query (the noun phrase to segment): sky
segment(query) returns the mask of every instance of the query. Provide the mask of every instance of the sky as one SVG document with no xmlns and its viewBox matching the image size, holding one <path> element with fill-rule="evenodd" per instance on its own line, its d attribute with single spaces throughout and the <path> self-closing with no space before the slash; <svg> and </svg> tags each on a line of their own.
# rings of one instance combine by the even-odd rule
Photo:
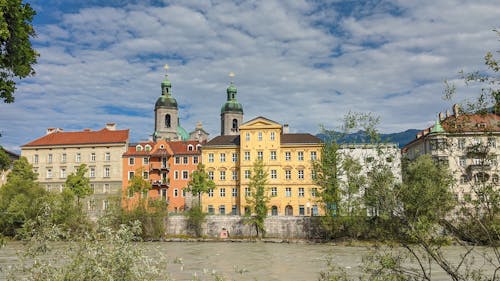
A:
<svg viewBox="0 0 500 281">
<path fill-rule="evenodd" d="M 244 108 L 244 122 L 260 115 L 290 127 L 290 132 L 318 133 L 321 125 L 333 129 L 338 128 L 347 112 L 369 112 L 381 118 L 379 129 L 385 133 L 424 128 L 433 124 L 438 112 L 451 109 L 452 101 L 443 100 L 444 80 L 457 84 L 456 102 L 478 94 L 477 86 L 465 86 L 458 71 L 485 71 L 484 56 L 486 52 L 500 50 L 499 38 L 492 30 L 500 27 L 500 5 L 494 0 L 434 0 L 304 1 L 300 0 L 286 1 L 265 0 L 261 1 L 147 0 L 27 0 L 37 13 L 33 23 L 38 36 L 31 41 L 40 55 L 35 68 L 36 76 L 19 80 L 14 104 L 0 103 L 0 146 L 19 152 L 20 146 L 44 135 L 47 127 L 57 127 L 69 131 L 103 128 L 105 123 L 116 122 L 118 129 L 130 129 L 130 142 L 148 139 L 154 130 L 154 103 L 161 94 L 161 83 L 165 74 L 163 66 L 168 63 L 173 95 L 179 104 L 180 123 L 189 133 L 199 120 L 211 138 L 220 134 L 220 109 L 226 99 L 226 89 L 232 79 L 238 90 L 237 98 Z M 234 78 L 227 77 L 230 72 L 236 73 Z"/>
</svg>

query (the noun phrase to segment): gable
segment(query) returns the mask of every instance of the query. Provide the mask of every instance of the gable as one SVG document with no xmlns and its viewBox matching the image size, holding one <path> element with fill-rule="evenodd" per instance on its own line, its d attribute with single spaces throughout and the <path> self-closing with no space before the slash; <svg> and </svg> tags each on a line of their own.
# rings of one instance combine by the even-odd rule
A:
<svg viewBox="0 0 500 281">
<path fill-rule="evenodd" d="M 279 129 L 283 126 L 282 125 L 272 120 L 268 119 L 264 117 L 257 117 L 253 119 L 242 124 L 239 128 L 240 130 L 259 129 Z"/>
</svg>

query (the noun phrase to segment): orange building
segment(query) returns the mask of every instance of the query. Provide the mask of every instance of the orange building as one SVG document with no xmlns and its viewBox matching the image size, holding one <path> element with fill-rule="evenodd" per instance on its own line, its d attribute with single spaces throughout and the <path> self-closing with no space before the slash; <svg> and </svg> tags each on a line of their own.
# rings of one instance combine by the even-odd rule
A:
<svg viewBox="0 0 500 281">
<path fill-rule="evenodd" d="M 147 196 L 147 198 L 164 200 L 168 207 L 168 212 L 179 212 L 184 210 L 186 205 L 191 201 L 186 202 L 186 193 L 184 190 L 187 186 L 192 172 L 196 169 L 197 164 L 200 160 L 200 150 L 201 144 L 196 141 L 170 141 L 160 140 L 156 142 L 143 142 L 135 144 L 131 144 L 128 148 L 127 152 L 123 154 L 123 194 L 125 199 L 123 203 L 126 206 L 133 204 L 142 196 Z M 142 177 L 151 183 L 151 189 L 145 194 L 130 194 L 128 188 L 131 180 L 137 173 L 141 173 Z"/>
</svg>

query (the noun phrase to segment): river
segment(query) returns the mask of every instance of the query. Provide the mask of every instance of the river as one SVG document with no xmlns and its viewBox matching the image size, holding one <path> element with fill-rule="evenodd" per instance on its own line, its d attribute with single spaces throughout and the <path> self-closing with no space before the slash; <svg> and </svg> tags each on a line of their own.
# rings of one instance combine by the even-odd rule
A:
<svg viewBox="0 0 500 281">
<path fill-rule="evenodd" d="M 368 249 L 364 247 L 336 246 L 329 244 L 285 243 L 243 242 L 146 242 L 140 244 L 147 255 L 152 257 L 165 256 L 167 261 L 164 265 L 170 277 L 175 280 L 193 280 L 194 276 L 201 280 L 214 280 L 213 273 L 221 274 L 227 280 L 285 280 L 294 281 L 317 280 L 321 271 L 326 269 L 326 262 L 329 258 L 337 265 L 342 267 L 349 273 L 355 275 L 361 271 L 362 256 L 368 253 Z M 10 264 L 17 263 L 16 252 L 22 249 L 22 244 L 18 242 L 9 242 L 6 247 L 0 249 L 0 267 L 4 268 Z M 459 256 L 461 249 L 457 247 L 446 247 L 446 254 L 456 260 Z M 443 273 L 436 270 L 432 280 L 450 280 Z M 5 280 L 5 272 L 0 272 L 0 280 Z"/>
</svg>

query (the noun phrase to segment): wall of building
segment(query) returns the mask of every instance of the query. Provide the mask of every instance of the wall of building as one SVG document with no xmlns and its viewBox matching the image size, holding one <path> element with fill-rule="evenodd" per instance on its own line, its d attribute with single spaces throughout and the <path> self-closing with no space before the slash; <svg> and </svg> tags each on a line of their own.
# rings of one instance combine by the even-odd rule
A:
<svg viewBox="0 0 500 281">
<path fill-rule="evenodd" d="M 265 221 L 266 237 L 270 238 L 293 239 L 320 239 L 325 236 L 322 231 L 320 217 L 294 217 L 278 216 L 276 217 L 268 217 Z M 254 237 L 256 233 L 252 226 L 244 223 L 244 217 L 238 216 L 207 216 L 205 221 L 202 226 L 202 235 L 209 237 L 218 237 L 224 227 L 229 233 L 229 237 Z M 187 228 L 187 218 L 183 216 L 171 216 L 167 218 L 166 227 L 166 235 L 193 235 Z"/>
</svg>

